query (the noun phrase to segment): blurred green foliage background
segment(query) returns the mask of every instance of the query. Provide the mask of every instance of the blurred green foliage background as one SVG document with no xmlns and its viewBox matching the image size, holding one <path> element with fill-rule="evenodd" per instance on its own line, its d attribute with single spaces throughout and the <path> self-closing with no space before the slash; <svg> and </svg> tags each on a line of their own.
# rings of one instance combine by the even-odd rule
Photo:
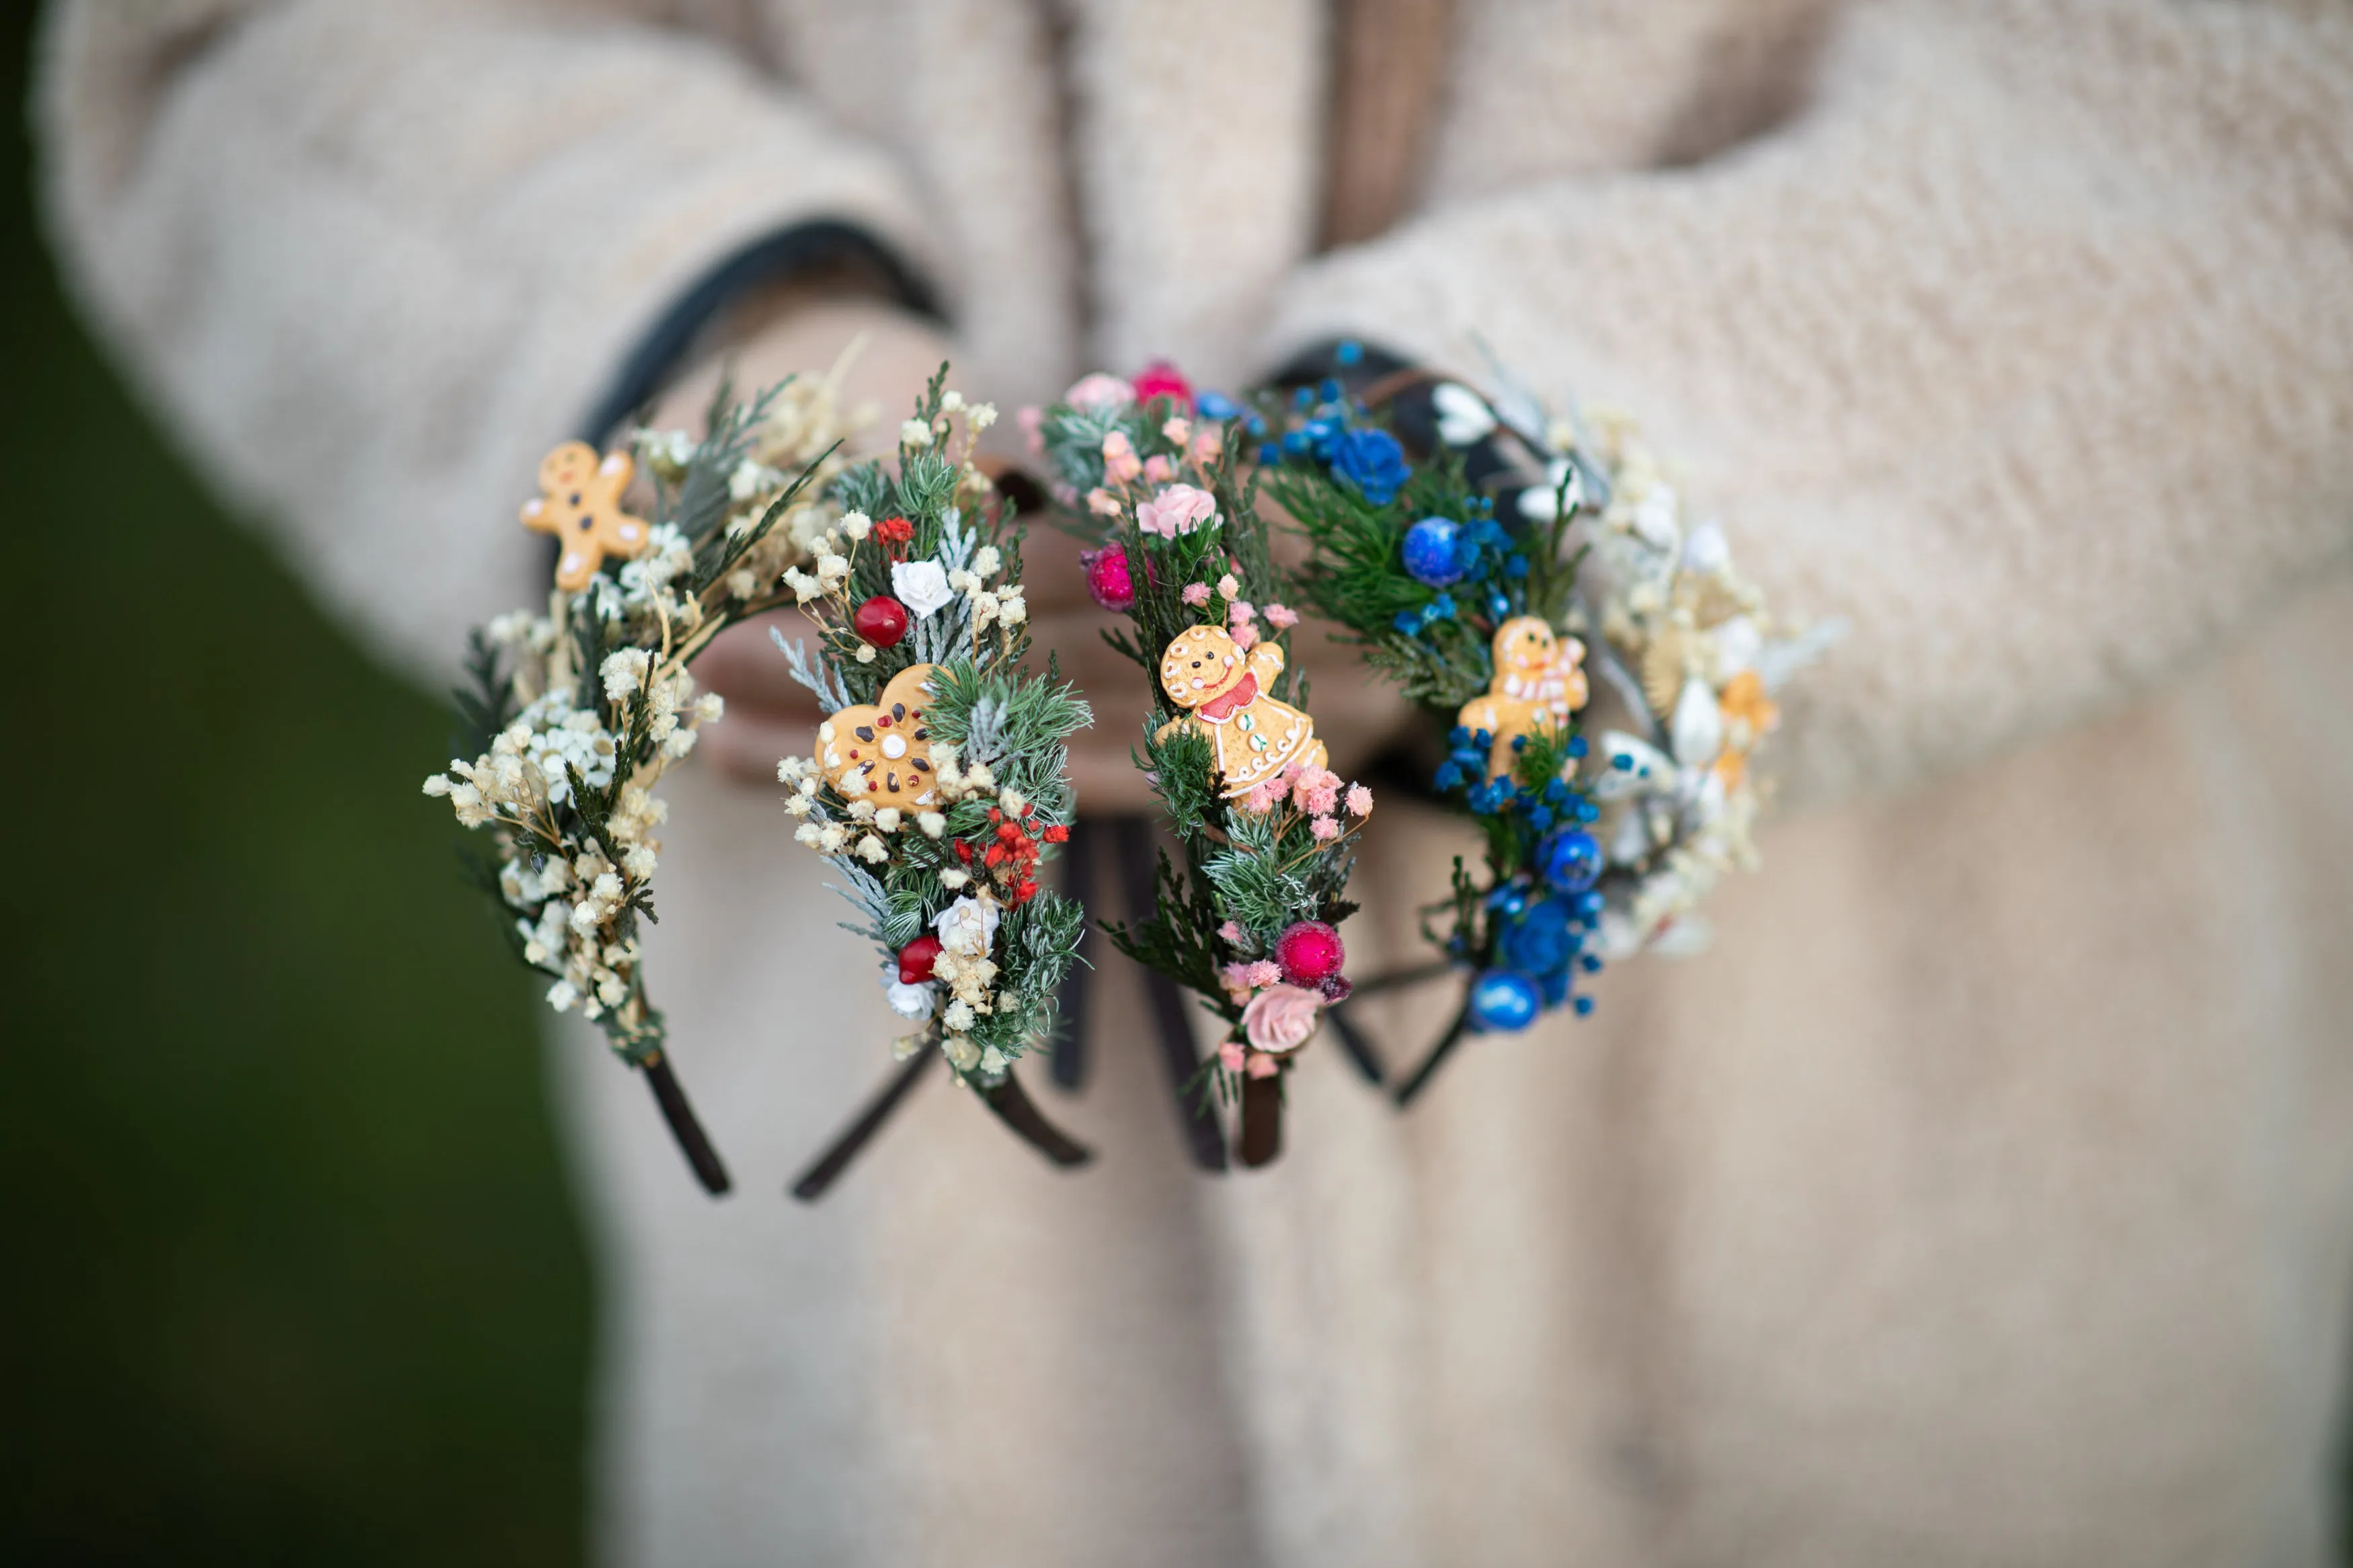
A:
<svg viewBox="0 0 2353 1568">
<path fill-rule="evenodd" d="M 590 1303 L 588 1268 L 550 1127 L 531 993 L 455 872 L 452 832 L 417 784 L 447 752 L 444 707 L 372 667 L 321 616 L 261 546 L 225 518 L 143 418 L 63 304 L 30 208 L 23 113 L 15 115 L 0 200 L 0 288 L 8 326 L 0 412 L 12 535 L 29 552 L 34 582 L 16 614 L 10 815 L 23 831 L 11 877 L 16 937 L 7 942 L 8 1083 L 0 1094 L 0 1563 L 554 1563 L 580 1560 Z M 5 22 L 5 100 L 23 105 L 28 17 Z"/>
</svg>

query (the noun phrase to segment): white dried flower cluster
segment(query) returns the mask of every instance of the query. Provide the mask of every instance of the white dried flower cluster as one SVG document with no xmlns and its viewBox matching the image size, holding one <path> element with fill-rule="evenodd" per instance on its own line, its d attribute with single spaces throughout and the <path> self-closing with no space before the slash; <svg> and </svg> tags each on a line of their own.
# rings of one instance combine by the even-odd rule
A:
<svg viewBox="0 0 2353 1568">
<path fill-rule="evenodd" d="M 938 915 L 933 923 L 943 947 L 932 968 L 935 984 L 946 989 L 949 999 L 941 1015 L 944 1053 L 959 1072 L 1001 1073 L 1009 1064 L 996 1047 L 982 1048 L 966 1036 L 979 1016 L 993 1013 L 997 999 L 992 988 L 999 971 L 991 954 L 1001 914 L 995 901 L 986 894 L 960 898 Z"/>
<path fill-rule="evenodd" d="M 1617 960 L 1641 951 L 1691 952 L 1705 944 L 1706 926 L 1693 913 L 1724 873 L 1756 865 L 1751 832 L 1760 805 L 1758 782 L 1748 760 L 1778 720 L 1772 696 L 1794 672 L 1820 656 L 1844 629 L 1834 623 L 1789 636 L 1772 619 L 1760 592 L 1737 573 L 1721 525 L 1686 519 L 1679 495 L 1630 419 L 1597 411 L 1579 450 L 1609 478 L 1608 501 L 1588 529 L 1592 551 L 1579 574 L 1578 632 L 1599 635 L 1594 666 L 1629 711 L 1627 727 L 1605 729 L 1594 740 L 1581 771 L 1585 786 L 1603 811 L 1594 828 L 1611 868 L 1625 874 L 1600 917 L 1599 956 Z M 1563 471 L 1577 430 L 1560 420 L 1548 432 Z M 1579 475 L 1567 487 L 1573 500 L 1582 488 Z"/>
</svg>

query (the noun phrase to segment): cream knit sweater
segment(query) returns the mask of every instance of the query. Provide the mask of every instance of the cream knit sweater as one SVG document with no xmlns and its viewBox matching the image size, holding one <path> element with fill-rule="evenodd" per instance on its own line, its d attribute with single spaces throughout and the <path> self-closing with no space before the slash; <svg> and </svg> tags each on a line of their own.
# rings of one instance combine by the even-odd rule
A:
<svg viewBox="0 0 2353 1568">
<path fill-rule="evenodd" d="M 770 797 L 681 774 L 654 955 L 684 1068 L 744 1189 L 719 1206 L 696 1194 L 628 1077 L 570 1035 L 554 1051 L 605 1259 L 600 1540 L 614 1563 L 2301 1564 L 2323 1560 L 2353 1308 L 2353 13 L 2333 4 L 1461 0 L 1428 177 L 1400 229 L 1314 257 L 1329 19 L 1309 0 L 344 4 L 90 0 L 55 15 L 39 98 L 56 233 L 90 310 L 193 450 L 379 650 L 438 671 L 470 622 L 530 595 L 534 542 L 510 523 L 533 468 L 686 282 L 749 238 L 816 216 L 859 224 L 933 280 L 956 323 L 963 384 L 1012 404 L 1156 353 L 1229 383 L 1338 331 L 1473 372 L 1482 338 L 1532 382 L 1635 409 L 1777 599 L 1856 627 L 1789 706 L 1767 868 L 1719 895 L 1715 951 L 1603 975 L 1599 1016 L 1475 1045 L 1410 1117 L 1395 1116 L 1323 1051 L 1298 1075 L 1289 1156 L 1269 1173 L 1205 1182 L 1182 1163 L 1124 972 L 1106 979 L 1101 1076 L 1067 1120 L 1107 1152 L 1084 1179 L 1060 1178 L 936 1086 L 820 1210 L 774 1194 L 882 1065 L 881 995 L 827 984 L 846 938 Z M 1363 869 L 1359 966 L 1402 955 L 1454 830 L 1389 810 Z M 1399 1040 L 1431 1026 L 1430 997 L 1375 1016 Z"/>
</svg>

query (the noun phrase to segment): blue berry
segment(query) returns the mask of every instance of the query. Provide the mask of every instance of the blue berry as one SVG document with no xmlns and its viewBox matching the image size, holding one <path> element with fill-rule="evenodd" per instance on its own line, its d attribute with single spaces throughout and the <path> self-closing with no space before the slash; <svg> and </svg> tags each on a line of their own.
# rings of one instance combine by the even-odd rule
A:
<svg viewBox="0 0 2353 1568">
<path fill-rule="evenodd" d="M 1232 418 L 1240 412 L 1240 405 L 1223 394 L 1214 391 L 1203 391 L 1196 394 L 1195 407 L 1198 415 L 1203 418 L 1220 421 Z"/>
<path fill-rule="evenodd" d="M 1602 853 L 1599 844 L 1589 833 L 1573 829 L 1555 835 L 1539 848 L 1539 861 L 1545 880 L 1564 892 L 1583 893 L 1591 888 L 1602 870 Z"/>
<path fill-rule="evenodd" d="M 1418 521 L 1407 532 L 1402 546 L 1402 560 L 1408 573 L 1417 581 L 1430 586 L 1445 586 L 1461 578 L 1467 566 L 1457 555 L 1458 525 L 1450 519 L 1433 516 Z"/>
<path fill-rule="evenodd" d="M 1593 1012 L 1595 1005 L 1594 999 L 1587 994 L 1575 997 L 1573 1005 L 1575 1012 L 1578 1016 L 1588 1016 Z"/>
<path fill-rule="evenodd" d="M 1361 363 L 1364 355 L 1364 345 L 1359 342 L 1352 339 L 1343 341 L 1335 347 L 1335 357 L 1337 363 L 1344 367 L 1352 367 Z"/>
<path fill-rule="evenodd" d="M 1503 970 L 1489 970 L 1472 981 L 1469 1000 L 1469 1016 L 1472 1026 L 1483 1032 L 1502 1031 L 1514 1032 L 1525 1028 L 1535 1018 L 1541 1003 L 1537 986 L 1524 975 Z"/>
</svg>

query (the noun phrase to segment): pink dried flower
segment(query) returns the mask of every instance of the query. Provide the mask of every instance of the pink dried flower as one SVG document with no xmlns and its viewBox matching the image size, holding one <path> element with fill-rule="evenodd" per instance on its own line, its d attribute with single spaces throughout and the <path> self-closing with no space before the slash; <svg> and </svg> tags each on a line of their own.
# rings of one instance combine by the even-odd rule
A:
<svg viewBox="0 0 2353 1568">
<path fill-rule="evenodd" d="M 1192 442 L 1191 454 L 1195 462 L 1206 466 L 1214 462 L 1223 455 L 1222 429 L 1213 425 L 1195 433 Z"/>
<path fill-rule="evenodd" d="M 1229 1037 L 1219 1044 L 1219 1061 L 1226 1070 L 1238 1072 L 1243 1070 L 1245 1062 L 1245 1048 L 1240 1040 Z"/>
<path fill-rule="evenodd" d="M 1335 840 L 1339 834 L 1339 827 L 1334 817 L 1328 815 L 1317 815 L 1311 821 L 1311 833 L 1316 840 L 1325 842 Z"/>
<path fill-rule="evenodd" d="M 1350 786 L 1346 793 L 1345 801 L 1347 810 L 1350 815 L 1360 817 L 1368 816 L 1373 808 L 1373 795 L 1366 786 L 1357 784 Z"/>
<path fill-rule="evenodd" d="M 1074 407 L 1092 407 L 1120 406 L 1135 400 L 1134 388 L 1125 380 L 1102 373 L 1094 373 L 1083 377 L 1065 392 L 1063 401 Z"/>
<path fill-rule="evenodd" d="M 1274 984 L 1282 979 L 1282 971 L 1279 963 L 1267 960 L 1258 960 L 1247 964 L 1245 972 L 1247 980 L 1251 989 L 1256 990 Z"/>
<path fill-rule="evenodd" d="M 1042 424 L 1043 415 L 1042 409 L 1036 405 L 1025 405 L 1017 412 L 1017 422 L 1024 435 L 1027 450 L 1033 458 L 1043 453 Z"/>
<path fill-rule="evenodd" d="M 1090 510 L 1099 514 L 1116 517 L 1120 515 L 1122 509 L 1118 500 L 1103 489 L 1099 487 L 1088 492 L 1087 502 Z"/>
<path fill-rule="evenodd" d="M 1144 475 L 1149 480 L 1155 483 L 1166 483 L 1175 477 L 1175 468 L 1166 456 L 1155 454 L 1144 461 Z"/>
<path fill-rule="evenodd" d="M 1336 784 L 1326 784 L 1302 792 L 1295 792 L 1295 797 L 1302 807 L 1313 816 L 1329 816 L 1339 808 L 1338 791 Z"/>
<path fill-rule="evenodd" d="M 1253 815 L 1265 815 L 1280 804 L 1287 792 L 1286 787 L 1280 779 L 1269 779 L 1254 786 L 1241 798 L 1240 805 L 1243 810 Z"/>
<path fill-rule="evenodd" d="M 1229 919 L 1220 924 L 1217 933 L 1220 939 L 1231 945 L 1240 945 L 1244 940 L 1244 933 L 1237 922 Z"/>
<path fill-rule="evenodd" d="M 1270 602 L 1265 607 L 1264 612 L 1269 622 L 1279 629 L 1290 629 L 1298 624 L 1300 618 L 1297 613 L 1280 602 Z"/>
<path fill-rule="evenodd" d="M 1104 437 L 1102 445 L 1102 454 L 1104 460 L 1107 479 L 1113 483 L 1125 483 L 1137 478 L 1142 473 L 1142 464 L 1124 432 L 1114 430 Z"/>
<path fill-rule="evenodd" d="M 1243 1011 L 1242 1026 L 1250 1045 L 1261 1051 L 1278 1054 L 1298 1048 L 1314 1031 L 1324 999 L 1317 992 L 1284 984 L 1275 984 L 1253 997 Z"/>
<path fill-rule="evenodd" d="M 1229 635 L 1237 649 L 1245 652 L 1250 650 L 1259 639 L 1255 627 L 1247 624 L 1232 627 Z"/>
<path fill-rule="evenodd" d="M 1229 608 L 1229 621 L 1237 626 L 1251 623 L 1256 617 L 1257 612 L 1254 606 L 1245 601 L 1236 600 Z"/>
<path fill-rule="evenodd" d="M 1185 604 L 1196 607 L 1206 605 L 1211 591 L 1207 584 L 1194 583 L 1187 585 L 1182 591 L 1180 596 Z"/>
<path fill-rule="evenodd" d="M 1261 1052 L 1250 1052 L 1247 1058 L 1246 1072 L 1250 1078 L 1261 1079 L 1274 1076 L 1279 1070 L 1278 1064 L 1272 1056 Z"/>
<path fill-rule="evenodd" d="M 1182 448 L 1190 438 L 1190 424 L 1185 417 L 1178 416 L 1170 417 L 1164 423 L 1161 432 L 1165 438 Z"/>
<path fill-rule="evenodd" d="M 1208 492 L 1188 485 L 1177 484 L 1168 486 L 1137 508 L 1139 525 L 1145 531 L 1171 539 L 1193 532 L 1215 517 L 1215 499 Z"/>
</svg>

